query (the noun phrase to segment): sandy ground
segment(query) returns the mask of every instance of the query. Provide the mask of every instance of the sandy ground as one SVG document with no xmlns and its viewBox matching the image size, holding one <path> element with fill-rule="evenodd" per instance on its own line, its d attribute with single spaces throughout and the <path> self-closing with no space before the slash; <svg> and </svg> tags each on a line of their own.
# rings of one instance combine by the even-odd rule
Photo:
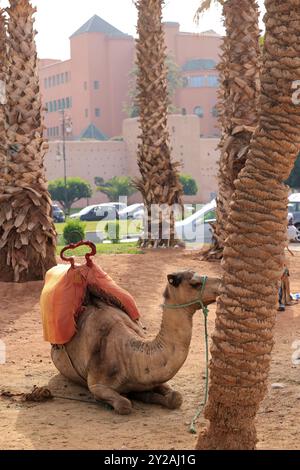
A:
<svg viewBox="0 0 300 470">
<path fill-rule="evenodd" d="M 188 359 L 172 383 L 184 396 L 183 408 L 174 412 L 159 407 L 135 402 L 133 414 L 128 417 L 117 416 L 113 412 L 98 404 L 58 399 L 42 404 L 13 403 L 6 399 L 0 399 L 0 449 L 106 449 L 111 450 L 158 449 L 194 449 L 196 437 L 188 433 L 189 423 L 204 393 L 204 363 L 203 318 L 198 313 L 195 318 L 193 338 Z M 23 285 L 0 285 L 1 312 L 0 321 L 0 337 L 7 345 L 7 364 L 0 366 L 0 388 L 16 392 L 29 392 L 34 385 L 48 386 L 54 394 L 84 400 L 90 400 L 89 392 L 70 383 L 59 375 L 50 360 L 50 346 L 43 341 L 39 308 L 39 299 L 42 283 Z M 276 344 L 273 355 L 270 383 L 279 382 L 284 383 L 284 388 L 274 390 L 270 387 L 268 395 L 261 407 L 257 419 L 260 449 L 300 449 L 300 366 L 293 366 L 291 359 L 293 341 L 300 338 L 300 305 L 296 305 L 279 314 L 276 329 Z M 196 261 L 193 255 L 181 252 L 161 252 L 142 255 L 123 255 L 98 257 L 97 262 L 118 282 L 135 296 L 150 336 L 154 335 L 158 330 L 161 318 L 160 304 L 168 273 L 185 268 L 194 268 L 201 274 L 214 275 L 220 272 L 220 265 Z M 292 292 L 300 292 L 300 253 L 296 252 L 295 258 L 290 258 Z M 210 309 L 209 325 L 210 333 L 214 326 L 215 306 Z M 206 421 L 200 421 L 199 426 L 203 426 Z"/>
</svg>

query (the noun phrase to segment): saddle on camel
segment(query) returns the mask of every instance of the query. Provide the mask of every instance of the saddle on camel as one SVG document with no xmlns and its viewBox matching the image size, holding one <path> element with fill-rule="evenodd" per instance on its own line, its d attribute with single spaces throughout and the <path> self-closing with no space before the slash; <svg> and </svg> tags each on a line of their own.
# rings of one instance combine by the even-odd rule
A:
<svg viewBox="0 0 300 470">
<path fill-rule="evenodd" d="M 44 286 L 41 297 L 41 308 L 44 337 L 45 341 L 49 342 L 54 345 L 63 345 L 69 342 L 76 333 L 76 321 L 79 315 L 84 314 L 84 305 L 87 299 L 90 294 L 106 302 L 107 304 L 116 306 L 125 312 L 133 321 L 138 322 L 140 318 L 140 315 L 134 298 L 125 290 L 120 287 L 103 270 L 93 263 L 91 257 L 96 254 L 96 246 L 90 242 L 81 242 L 76 245 L 72 244 L 64 248 L 61 253 L 62 260 L 71 263 L 71 267 L 67 264 L 58 265 L 47 272 Z M 91 248 L 91 252 L 85 255 L 86 261 L 86 265 L 76 265 L 73 257 L 68 258 L 63 255 L 68 250 L 73 249 L 85 245 Z"/>
</svg>

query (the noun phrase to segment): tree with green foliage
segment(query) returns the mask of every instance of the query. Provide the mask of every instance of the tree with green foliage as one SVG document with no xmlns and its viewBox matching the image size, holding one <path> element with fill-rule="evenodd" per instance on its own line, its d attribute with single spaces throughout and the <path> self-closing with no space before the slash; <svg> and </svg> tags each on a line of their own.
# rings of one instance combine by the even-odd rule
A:
<svg viewBox="0 0 300 470">
<path fill-rule="evenodd" d="M 286 183 L 290 188 L 300 190 L 300 153 L 299 153 L 293 169 Z"/>
<path fill-rule="evenodd" d="M 64 209 L 69 215 L 72 205 L 82 199 L 89 199 L 92 195 L 92 188 L 89 182 L 81 178 L 77 177 L 71 177 L 67 179 L 67 188 L 65 188 L 65 184 L 63 178 L 58 179 L 50 182 L 48 189 L 53 200 L 59 202 Z"/>
<path fill-rule="evenodd" d="M 180 67 L 178 65 L 175 61 L 174 57 L 168 55 L 166 59 L 167 73 L 168 91 L 170 103 L 169 104 L 169 113 L 175 113 L 177 109 L 172 102 L 176 92 L 176 90 L 183 87 L 183 78 Z M 136 65 L 130 74 L 131 82 L 129 93 L 129 103 L 126 103 L 124 110 L 130 118 L 134 118 L 139 116 L 139 108 L 137 102 L 137 94 L 138 94 L 136 82 L 137 75 L 138 71 L 138 67 Z"/>
<path fill-rule="evenodd" d="M 102 178 L 98 177 L 95 178 L 95 183 L 97 186 L 97 191 L 101 192 L 106 195 L 111 202 L 117 202 L 121 196 L 125 196 L 129 197 L 137 191 L 133 186 L 131 178 L 126 176 L 120 176 L 118 177 L 114 177 L 109 180 L 105 182 Z"/>
<path fill-rule="evenodd" d="M 199 189 L 196 181 L 190 175 L 186 174 L 181 174 L 179 179 L 181 184 L 183 187 L 183 191 L 184 195 L 188 196 L 192 196 L 197 195 Z"/>
</svg>

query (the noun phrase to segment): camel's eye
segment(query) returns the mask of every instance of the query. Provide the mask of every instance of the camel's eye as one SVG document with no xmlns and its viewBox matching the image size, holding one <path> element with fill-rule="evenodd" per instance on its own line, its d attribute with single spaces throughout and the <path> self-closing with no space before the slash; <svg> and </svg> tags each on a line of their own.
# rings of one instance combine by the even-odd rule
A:
<svg viewBox="0 0 300 470">
<path fill-rule="evenodd" d="M 181 284 L 182 280 L 182 276 L 178 274 L 171 274 L 173 275 L 169 275 L 168 278 L 169 284 L 173 286 L 173 287 L 177 287 Z"/>
</svg>

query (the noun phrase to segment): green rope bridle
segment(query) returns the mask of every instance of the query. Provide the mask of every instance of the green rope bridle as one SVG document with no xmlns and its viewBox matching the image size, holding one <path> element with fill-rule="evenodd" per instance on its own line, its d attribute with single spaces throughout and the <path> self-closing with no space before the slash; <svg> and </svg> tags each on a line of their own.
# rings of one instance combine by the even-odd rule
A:
<svg viewBox="0 0 300 470">
<path fill-rule="evenodd" d="M 209 357 L 208 334 L 208 318 L 209 310 L 207 306 L 203 304 L 202 296 L 203 296 L 208 278 L 208 276 L 202 276 L 202 287 L 198 298 L 191 302 L 184 304 L 170 305 L 166 304 L 162 305 L 163 308 L 176 309 L 186 308 L 192 306 L 199 304 L 201 307 L 204 316 L 205 330 L 205 343 L 206 365 L 206 370 L 205 374 L 206 376 L 204 401 L 200 405 L 195 415 L 192 420 L 189 431 L 193 434 L 196 434 L 196 424 L 198 419 L 202 413 L 207 403 L 208 399 L 209 372 Z"/>
</svg>

